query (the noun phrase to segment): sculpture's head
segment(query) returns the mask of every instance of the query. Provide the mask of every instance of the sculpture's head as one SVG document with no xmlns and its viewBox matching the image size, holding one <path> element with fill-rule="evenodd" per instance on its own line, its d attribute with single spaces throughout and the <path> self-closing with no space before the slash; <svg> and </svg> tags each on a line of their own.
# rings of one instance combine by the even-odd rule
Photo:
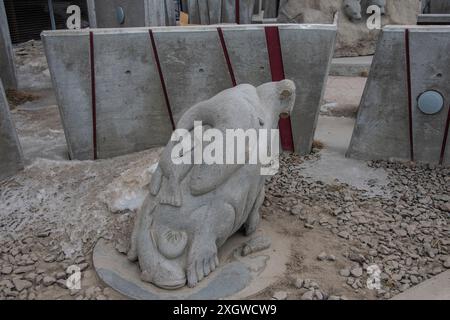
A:
<svg viewBox="0 0 450 320">
<path fill-rule="evenodd" d="M 152 225 L 149 232 L 150 238 L 145 241 L 146 248 L 145 257 L 140 257 L 140 263 L 144 263 L 145 267 L 141 265 L 141 269 L 144 270 L 141 275 L 142 280 L 153 284 L 161 288 L 171 290 L 180 288 L 186 286 L 186 254 L 188 241 L 188 237 L 186 233 L 182 231 L 176 231 L 164 226 L 158 226 Z"/>
<path fill-rule="evenodd" d="M 296 87 L 293 81 L 289 80 L 284 80 L 277 82 L 273 82 L 264 84 L 258 87 L 257 88 L 258 95 L 261 101 L 268 111 L 272 114 L 273 122 L 270 126 L 274 128 L 277 127 L 280 116 L 286 116 L 290 115 L 293 109 L 295 103 L 296 95 Z"/>
<path fill-rule="evenodd" d="M 361 0 L 344 0 L 343 6 L 344 12 L 348 18 L 352 21 L 362 20 L 362 13 Z"/>
</svg>

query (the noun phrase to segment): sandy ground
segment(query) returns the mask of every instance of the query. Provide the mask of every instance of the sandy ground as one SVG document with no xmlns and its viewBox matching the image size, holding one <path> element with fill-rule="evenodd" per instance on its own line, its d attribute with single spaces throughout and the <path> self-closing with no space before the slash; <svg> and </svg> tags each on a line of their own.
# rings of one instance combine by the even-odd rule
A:
<svg viewBox="0 0 450 320">
<path fill-rule="evenodd" d="M 316 137 L 325 147 L 321 150 L 317 149 L 310 155 L 302 158 L 288 155 L 283 157 L 281 172 L 267 182 L 267 195 L 262 211 L 263 218 L 271 223 L 279 234 L 288 235 L 292 240 L 292 253 L 287 272 L 276 284 L 252 298 L 270 299 L 275 295 L 291 299 L 307 299 L 310 294 L 315 299 L 387 299 L 445 270 L 449 253 L 450 217 L 447 211 L 450 202 L 449 171 L 441 168 L 414 168 L 406 164 L 399 167 L 384 163 L 369 163 L 345 159 L 344 155 L 350 139 L 354 119 L 322 116 L 319 121 Z M 41 99 L 17 107 L 12 113 L 24 151 L 27 167 L 16 176 L 0 184 L 0 299 L 124 299 L 101 283 L 92 268 L 91 253 L 96 240 L 102 237 L 116 241 L 118 251 L 125 251 L 128 245 L 127 236 L 136 210 L 145 196 L 152 169 L 159 158 L 160 148 L 107 160 L 81 162 L 67 160 L 67 149 L 57 107 L 49 89 L 39 89 L 42 95 Z M 352 79 L 335 77 L 330 80 L 327 92 L 327 102 L 334 101 L 340 106 L 357 105 L 357 96 L 362 94 L 363 78 Z M 364 270 L 372 263 L 378 263 L 383 270 L 383 290 L 369 290 L 365 284 L 368 276 Z M 69 291 L 64 285 L 69 275 L 66 268 L 77 264 L 82 270 L 82 289 Z M 418 180 L 404 192 L 403 179 L 410 176 Z M 412 224 L 419 232 L 403 233 Z M 404 249 L 412 258 L 396 256 Z M 411 212 L 412 216 L 396 213 L 404 211 Z"/>
</svg>

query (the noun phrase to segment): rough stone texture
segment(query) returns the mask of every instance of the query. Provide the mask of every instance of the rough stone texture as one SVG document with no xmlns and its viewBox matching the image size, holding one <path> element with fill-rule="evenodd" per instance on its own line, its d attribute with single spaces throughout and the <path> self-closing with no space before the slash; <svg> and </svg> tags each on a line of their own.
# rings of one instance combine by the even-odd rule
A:
<svg viewBox="0 0 450 320">
<path fill-rule="evenodd" d="M 371 4 L 371 0 L 364 0 L 361 2 L 362 12 L 362 19 L 350 21 L 345 12 L 342 0 L 288 0 L 285 5 L 281 7 L 278 22 L 319 23 L 332 23 L 335 12 L 339 12 L 338 32 L 335 56 L 340 57 L 357 56 L 374 54 L 377 41 L 379 34 L 379 30 L 369 30 L 365 24 L 369 15 L 365 14 L 367 6 Z M 416 24 L 417 16 L 420 11 L 420 4 L 419 0 L 397 0 L 386 2 L 385 14 L 382 18 L 382 25 L 409 24 Z"/>
<path fill-rule="evenodd" d="M 4 91 L 1 81 L 0 82 L 0 169 L 0 181 L 13 175 L 24 167 L 21 147 L 13 124 L 11 120 L 9 108 Z"/>
<path fill-rule="evenodd" d="M 128 256 L 131 261 L 139 261 L 142 279 L 164 289 L 176 289 L 186 285 L 193 287 L 218 267 L 218 250 L 230 237 L 244 226 L 247 236 L 255 232 L 260 220 L 259 210 L 264 200 L 264 189 L 265 177 L 260 173 L 261 164 L 227 165 L 177 165 L 173 163 L 172 154 L 178 143 L 170 141 L 164 151 L 162 157 L 150 183 L 150 193 L 136 218 Z M 260 130 L 277 128 L 280 114 L 292 111 L 295 99 L 295 85 L 290 79 L 279 82 L 265 84 L 256 88 L 249 85 L 242 85 L 223 91 L 216 96 L 189 109 L 178 122 L 177 127 L 191 132 L 194 128 L 194 121 L 201 121 L 224 134 L 227 129 Z M 190 152 L 182 157 L 193 157 Z"/>
<path fill-rule="evenodd" d="M 169 139 L 172 128 L 148 30 L 144 28 L 128 30 L 94 30 L 94 53 L 96 94 L 97 158 L 107 158 L 166 144 Z M 153 34 L 175 124 L 187 109 L 193 105 L 233 86 L 216 26 L 211 26 L 155 28 Z M 92 159 L 94 154 L 91 77 L 89 35 L 87 31 L 55 31 L 43 33 L 43 39 L 65 131 L 71 158 L 81 160 Z M 278 25 L 286 78 L 293 80 L 298 88 L 296 103 L 291 119 L 296 153 L 301 154 L 310 153 L 319 108 L 331 61 L 336 32 L 336 25 Z M 242 26 L 224 26 L 222 30 L 237 84 L 249 83 L 256 86 L 272 80 L 265 30 L 262 25 Z"/>
<path fill-rule="evenodd" d="M 411 147 L 413 151 L 413 160 L 421 162 L 436 164 L 441 162 L 441 153 L 444 148 L 443 164 L 450 165 L 450 139 L 448 139 L 444 150 L 446 127 L 450 106 L 446 103 L 441 111 L 434 115 L 425 115 L 417 108 L 417 99 L 425 90 L 436 90 L 444 96 L 444 100 L 448 102 L 450 93 L 448 87 L 450 70 L 447 61 L 440 53 L 450 51 L 450 27 L 402 27 L 387 27 L 382 34 L 372 68 L 361 103 L 357 123 L 348 152 L 348 156 L 360 159 L 382 160 L 393 159 L 411 160 Z M 412 106 L 409 105 L 408 92 L 407 50 L 405 46 L 405 29 L 409 29 L 409 48 L 411 64 L 411 84 Z M 409 109 L 411 111 L 412 143 L 410 137 Z"/>
<path fill-rule="evenodd" d="M 13 53 L 9 30 L 9 28 L 3 0 L 0 0 L 0 79 L 6 89 L 16 89 L 17 85 L 16 70 L 14 64 Z"/>
<path fill-rule="evenodd" d="M 159 0 L 135 0 L 131 1 L 125 0 L 87 0 L 88 6 L 90 26 L 94 28 L 107 28 L 156 26 L 176 25 L 175 9 L 173 0 L 167 0 L 163 1 Z M 117 21 L 116 10 L 119 7 L 123 8 L 125 19 L 123 24 L 121 24 Z"/>
</svg>

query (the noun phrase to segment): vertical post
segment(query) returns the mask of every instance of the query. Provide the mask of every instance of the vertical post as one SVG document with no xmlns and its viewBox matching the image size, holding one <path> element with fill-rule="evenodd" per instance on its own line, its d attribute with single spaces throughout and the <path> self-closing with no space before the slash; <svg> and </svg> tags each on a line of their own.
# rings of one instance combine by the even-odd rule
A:
<svg viewBox="0 0 450 320">
<path fill-rule="evenodd" d="M 8 23 L 8 18 L 6 14 L 6 11 L 3 0 L 0 0 L 0 82 L 2 81 L 6 89 L 17 89 L 18 86 L 16 70 L 14 63 L 14 56 L 10 33 Z"/>
<path fill-rule="evenodd" d="M 51 22 L 52 30 L 56 30 L 56 24 L 54 15 L 53 4 L 53 0 L 48 0 L 48 5 L 50 18 Z"/>
</svg>

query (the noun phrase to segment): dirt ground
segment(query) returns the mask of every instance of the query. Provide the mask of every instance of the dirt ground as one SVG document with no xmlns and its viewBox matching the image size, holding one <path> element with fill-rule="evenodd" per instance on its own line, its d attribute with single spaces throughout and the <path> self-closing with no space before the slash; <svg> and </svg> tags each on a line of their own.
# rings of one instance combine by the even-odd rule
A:
<svg viewBox="0 0 450 320">
<path fill-rule="evenodd" d="M 271 223 L 280 234 L 288 235 L 293 241 L 291 258 L 286 273 L 276 284 L 251 298 L 268 299 L 276 298 L 299 299 L 387 299 L 449 268 L 450 240 L 450 169 L 408 164 L 350 162 L 350 171 L 329 164 L 344 163 L 342 154 L 348 135 L 341 141 L 328 140 L 327 135 L 333 136 L 329 123 L 339 123 L 343 118 L 322 118 L 318 136 L 324 146 L 305 157 L 283 155 L 280 173 L 267 181 L 267 197 L 261 210 L 263 218 Z M 159 159 L 160 148 L 106 160 L 80 162 L 68 160 L 67 149 L 56 103 L 50 89 L 41 87 L 39 99 L 16 107 L 12 112 L 27 163 L 26 169 L 0 185 L 0 299 L 125 299 L 99 281 L 92 267 L 91 255 L 94 243 L 101 237 L 116 240 L 118 251 L 125 251 L 128 244 L 126 238 L 136 210 L 145 196 L 152 169 Z M 340 86 L 349 92 L 348 97 L 354 97 L 362 94 L 361 78 L 355 80 L 332 78 L 332 89 Z M 374 264 L 381 268 L 382 289 L 377 290 L 367 289 L 367 267 Z M 81 290 L 67 290 L 65 280 L 71 275 L 66 269 L 72 265 L 78 265 L 82 271 Z M 348 110 L 348 101 L 339 102 L 340 93 L 334 102 Z M 47 69 L 41 66 L 33 66 L 38 73 Z M 336 178 L 328 179 L 334 171 Z"/>
</svg>

